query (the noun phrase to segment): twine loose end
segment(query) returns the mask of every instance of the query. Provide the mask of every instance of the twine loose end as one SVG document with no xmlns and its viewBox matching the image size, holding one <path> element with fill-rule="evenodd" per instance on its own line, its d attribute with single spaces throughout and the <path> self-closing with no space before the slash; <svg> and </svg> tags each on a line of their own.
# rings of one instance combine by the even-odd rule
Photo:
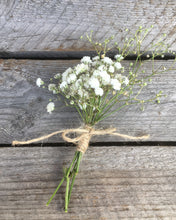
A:
<svg viewBox="0 0 176 220">
<path fill-rule="evenodd" d="M 18 145 L 20 142 L 18 141 L 13 141 L 12 144 L 12 146 Z"/>
</svg>

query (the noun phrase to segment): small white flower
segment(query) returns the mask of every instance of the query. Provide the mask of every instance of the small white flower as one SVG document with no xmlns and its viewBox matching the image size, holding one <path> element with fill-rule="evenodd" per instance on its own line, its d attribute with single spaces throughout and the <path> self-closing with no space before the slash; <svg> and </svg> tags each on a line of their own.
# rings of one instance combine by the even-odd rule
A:
<svg viewBox="0 0 176 220">
<path fill-rule="evenodd" d="M 87 80 L 85 83 L 84 81 L 84 86 L 87 90 L 89 88 L 90 84 Z"/>
<path fill-rule="evenodd" d="M 102 65 L 98 67 L 98 70 L 102 71 L 106 70 L 106 66 L 104 65 Z"/>
<path fill-rule="evenodd" d="M 65 71 L 62 75 L 62 81 L 66 81 L 67 79 L 68 73 L 66 72 Z"/>
<path fill-rule="evenodd" d="M 102 83 L 105 85 L 109 84 L 110 82 L 110 75 L 105 71 L 101 71 L 103 72 L 99 72 L 101 73 L 99 74 L 102 79 Z"/>
<path fill-rule="evenodd" d="M 98 70 L 94 70 L 93 75 L 94 76 L 99 76 L 100 75 L 100 71 Z"/>
<path fill-rule="evenodd" d="M 121 88 L 121 83 L 116 79 L 111 79 L 111 84 L 114 90 L 120 90 Z"/>
<path fill-rule="evenodd" d="M 121 69 L 122 67 L 121 63 L 117 62 L 114 64 L 114 65 L 117 70 Z"/>
<path fill-rule="evenodd" d="M 96 61 L 94 62 L 91 63 L 91 64 L 94 68 L 97 64 L 98 65 Z"/>
<path fill-rule="evenodd" d="M 75 87 L 78 88 L 79 88 L 82 82 L 82 79 L 78 79 L 75 83 Z"/>
<path fill-rule="evenodd" d="M 78 90 L 78 94 L 82 99 L 83 95 L 83 90 L 81 89 Z"/>
<path fill-rule="evenodd" d="M 123 76 L 120 74 L 116 74 L 115 77 L 116 79 L 121 80 Z"/>
<path fill-rule="evenodd" d="M 53 102 L 49 102 L 51 103 L 48 103 L 47 107 L 45 108 L 47 108 L 47 112 L 50 114 L 51 114 L 55 107 L 55 104 Z"/>
<path fill-rule="evenodd" d="M 84 78 L 85 80 L 85 78 L 89 79 L 90 78 L 90 74 L 88 73 L 85 74 L 81 76 Z"/>
<path fill-rule="evenodd" d="M 45 83 L 40 79 L 42 78 L 37 78 L 36 83 L 37 86 L 39 87 Z"/>
<path fill-rule="evenodd" d="M 69 73 L 68 74 L 72 73 L 73 70 L 70 66 L 65 72 Z"/>
<path fill-rule="evenodd" d="M 85 56 L 81 59 L 81 63 L 83 63 L 87 64 L 92 62 L 89 56 Z"/>
<path fill-rule="evenodd" d="M 102 88 L 95 88 L 95 94 L 98 96 L 102 96 L 104 92 Z"/>
<path fill-rule="evenodd" d="M 60 89 L 63 90 L 67 87 L 67 83 L 68 82 L 64 81 L 60 84 Z"/>
<path fill-rule="evenodd" d="M 53 94 L 57 94 L 57 89 L 55 84 L 49 84 L 48 86 L 48 90 L 53 92 Z"/>
<path fill-rule="evenodd" d="M 52 90 L 56 89 L 56 85 L 54 84 L 49 84 L 48 86 L 48 90 L 50 91 L 54 91 Z"/>
<path fill-rule="evenodd" d="M 114 67 L 111 65 L 108 70 L 110 73 L 114 73 Z"/>
<path fill-rule="evenodd" d="M 61 74 L 59 73 L 55 74 L 54 77 L 55 79 L 59 79 L 61 76 Z"/>
<path fill-rule="evenodd" d="M 72 68 L 69 67 L 62 75 L 62 81 L 66 81 L 67 79 L 68 74 L 69 74 L 73 71 Z"/>
<path fill-rule="evenodd" d="M 75 67 L 76 75 L 80 75 L 79 74 L 84 72 L 88 70 L 88 65 L 83 63 L 79 64 Z"/>
<path fill-rule="evenodd" d="M 99 56 L 96 56 L 91 59 L 94 61 L 98 61 L 100 59 Z"/>
<path fill-rule="evenodd" d="M 115 59 L 120 62 L 120 61 L 124 59 L 124 57 L 122 55 L 118 54 L 114 56 Z"/>
<path fill-rule="evenodd" d="M 69 75 L 67 79 L 67 83 L 69 84 L 75 81 L 76 79 L 76 74 L 73 73 Z"/>
<path fill-rule="evenodd" d="M 126 85 L 130 84 L 129 83 L 129 79 L 125 76 L 123 76 L 122 79 L 123 79 L 123 83 Z"/>
<path fill-rule="evenodd" d="M 93 77 L 91 77 L 89 81 L 89 84 L 91 88 L 98 88 L 100 85 L 99 80 L 97 78 Z"/>
<path fill-rule="evenodd" d="M 84 97 L 85 98 L 89 99 L 89 93 L 87 91 L 83 91 Z"/>
<path fill-rule="evenodd" d="M 73 85 L 69 86 L 70 95 L 73 96 L 76 94 L 77 94 L 77 89 L 75 85 L 76 84 L 71 84 Z"/>
<path fill-rule="evenodd" d="M 102 59 L 102 63 L 103 62 L 110 65 L 114 63 L 113 62 L 109 57 L 105 57 Z"/>
</svg>

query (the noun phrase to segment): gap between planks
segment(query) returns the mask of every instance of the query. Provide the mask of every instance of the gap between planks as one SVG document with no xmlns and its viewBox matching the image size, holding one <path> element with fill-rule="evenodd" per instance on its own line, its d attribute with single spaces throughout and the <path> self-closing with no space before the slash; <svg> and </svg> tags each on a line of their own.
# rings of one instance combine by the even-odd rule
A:
<svg viewBox="0 0 176 220">
<path fill-rule="evenodd" d="M 44 60 L 65 60 L 80 59 L 84 56 L 95 56 L 98 54 L 94 51 L 25 51 L 21 52 L 17 51 L 15 52 L 0 52 L 0 59 L 25 59 Z M 161 55 L 159 55 L 154 59 L 157 60 L 164 60 L 175 59 L 175 53 L 174 51 L 171 53 L 163 53 L 161 57 Z M 146 60 L 151 58 L 149 57 L 152 57 L 152 51 L 146 51 L 141 57 L 142 60 Z M 113 50 L 108 52 L 107 51 L 107 56 L 111 58 L 114 58 L 115 55 L 119 53 L 118 52 L 117 50 Z M 136 60 L 137 56 L 136 54 L 130 54 L 124 59 L 127 60 Z"/>
<path fill-rule="evenodd" d="M 150 147 L 156 146 L 161 147 L 167 146 L 171 147 L 175 147 L 176 146 L 176 142 L 174 141 L 163 141 L 157 142 L 159 141 L 154 141 L 136 142 L 131 142 L 126 141 L 122 142 L 90 142 L 89 146 L 94 147 L 103 147 L 101 146 L 110 147 L 114 146 L 121 147 L 126 146 L 137 147 L 146 146 L 146 145 Z M 60 142 L 56 143 L 36 143 L 24 145 L 19 145 L 13 146 L 10 144 L 0 144 L 0 148 L 13 147 L 17 148 L 20 147 L 41 147 L 39 146 L 46 147 L 74 147 L 75 145 L 71 143 L 63 142 Z"/>
</svg>

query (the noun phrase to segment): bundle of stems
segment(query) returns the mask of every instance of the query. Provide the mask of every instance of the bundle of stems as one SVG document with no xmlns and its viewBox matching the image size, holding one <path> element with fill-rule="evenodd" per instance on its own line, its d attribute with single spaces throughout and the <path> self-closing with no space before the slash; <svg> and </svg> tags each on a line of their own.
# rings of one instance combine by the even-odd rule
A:
<svg viewBox="0 0 176 220">
<path fill-rule="evenodd" d="M 56 189 L 52 195 L 47 203 L 47 207 L 48 206 L 55 195 L 63 183 L 65 180 L 66 182 L 65 201 L 65 212 L 68 212 L 68 207 L 70 200 L 71 195 L 74 183 L 77 174 L 78 174 L 80 163 L 82 156 L 82 152 L 78 151 L 76 151 L 70 166 L 67 168 L 63 169 L 64 175 L 62 179 L 58 185 Z"/>
</svg>

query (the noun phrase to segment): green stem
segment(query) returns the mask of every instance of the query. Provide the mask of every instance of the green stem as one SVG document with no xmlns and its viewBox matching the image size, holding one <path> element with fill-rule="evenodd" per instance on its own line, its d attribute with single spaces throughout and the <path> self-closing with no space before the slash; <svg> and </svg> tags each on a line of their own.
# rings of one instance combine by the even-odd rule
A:
<svg viewBox="0 0 176 220">
<path fill-rule="evenodd" d="M 78 153 L 76 150 L 75 155 L 73 159 L 71 164 L 66 173 L 62 179 L 54 192 L 48 201 L 46 205 L 48 206 L 57 192 L 66 178 L 68 178 L 72 167 L 77 157 L 77 155 L 79 152 Z"/>
<path fill-rule="evenodd" d="M 126 106 L 127 105 L 125 102 L 125 104 L 121 106 L 113 111 L 112 111 L 108 114 L 102 114 L 101 117 L 100 116 L 97 120 L 97 122 L 101 121 L 106 118 L 108 117 L 115 112 L 120 110 L 122 108 Z"/>
<path fill-rule="evenodd" d="M 73 188 L 74 182 L 76 177 L 76 173 L 74 173 L 70 187 L 69 193 L 68 196 L 68 205 L 70 200 L 72 190 Z"/>
<path fill-rule="evenodd" d="M 79 111 L 79 106 L 78 108 L 76 104 L 75 107 L 80 116 L 83 121 L 84 121 L 84 119 L 83 114 L 82 116 L 80 109 Z"/>
<path fill-rule="evenodd" d="M 109 89 L 108 89 L 103 98 L 101 101 L 99 108 L 100 107 L 101 108 L 104 104 L 109 93 L 110 92 Z"/>
<path fill-rule="evenodd" d="M 79 151 L 78 153 L 76 150 L 75 155 L 73 159 L 71 164 L 66 173 L 66 180 L 67 184 L 66 185 L 65 200 L 65 212 L 69 211 L 68 210 L 68 206 L 69 202 L 68 203 L 69 188 L 70 178 L 69 178 L 71 170 L 72 167 L 74 163 L 77 158 Z"/>
<path fill-rule="evenodd" d="M 77 158 L 77 154 L 80 152 L 76 151 L 75 154 L 75 155 L 73 159 L 71 164 L 66 173 L 66 177 L 69 177 L 71 169 L 74 163 Z"/>
<path fill-rule="evenodd" d="M 70 178 L 68 177 L 66 177 L 67 184 L 66 185 L 65 199 L 65 212 L 69 211 L 68 210 L 68 200 L 69 186 Z"/>
<path fill-rule="evenodd" d="M 65 199 L 65 212 L 69 211 L 68 210 L 68 207 L 71 195 L 71 194 L 73 187 L 76 176 L 79 170 L 79 167 L 82 156 L 82 152 L 77 151 L 76 150 L 75 155 L 70 166 L 66 171 L 64 174 L 64 176 L 57 187 L 53 194 L 50 198 L 46 205 L 48 206 L 57 192 L 63 183 L 65 179 L 66 180 L 66 184 Z M 71 186 L 70 184 L 70 178 L 72 178 Z M 72 176 L 73 173 L 73 178 Z M 74 164 L 74 168 L 73 166 Z"/>
<path fill-rule="evenodd" d="M 78 173 L 79 169 L 80 162 L 82 157 L 82 152 L 79 152 L 78 161 L 77 162 L 76 175 Z"/>
<path fill-rule="evenodd" d="M 121 106 L 113 111 L 112 111 L 108 114 L 104 115 L 106 116 L 103 115 L 99 118 L 97 122 L 101 121 L 106 118 L 113 114 L 114 113 L 118 111 L 128 105 L 137 104 L 140 102 L 132 102 L 134 103 L 130 103 L 126 104 L 126 103 Z"/>
<path fill-rule="evenodd" d="M 70 199 L 72 190 L 73 188 L 74 182 L 77 174 L 79 170 L 79 167 L 82 156 L 82 152 L 78 152 L 77 150 L 77 156 L 78 154 L 77 159 L 77 160 L 73 169 L 73 173 L 74 173 L 70 187 L 70 189 L 68 193 L 68 197 L 66 198 L 68 198 L 68 202 L 67 203 L 69 204 Z M 67 206 L 68 209 L 68 205 Z"/>
<path fill-rule="evenodd" d="M 56 189 L 52 196 L 50 198 L 46 205 L 48 206 L 57 192 L 64 181 L 65 179 L 65 177 L 63 177 Z"/>
<path fill-rule="evenodd" d="M 69 203 L 71 195 L 72 190 L 74 183 L 77 173 L 76 172 L 78 164 L 78 159 L 77 160 L 77 161 L 74 166 L 73 170 L 73 174 L 72 181 L 70 187 L 68 198 L 68 203 Z M 78 154 L 78 156 L 79 158 L 80 154 Z"/>
</svg>

